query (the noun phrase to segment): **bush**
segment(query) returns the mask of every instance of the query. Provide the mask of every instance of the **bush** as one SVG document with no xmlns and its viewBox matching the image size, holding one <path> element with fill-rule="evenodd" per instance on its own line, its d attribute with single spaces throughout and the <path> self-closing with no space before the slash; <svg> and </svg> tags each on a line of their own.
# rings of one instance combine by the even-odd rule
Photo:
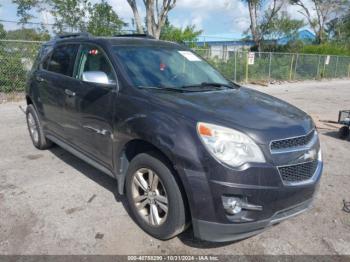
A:
<svg viewBox="0 0 350 262">
<path fill-rule="evenodd" d="M 287 45 L 262 45 L 262 51 L 267 52 L 280 52 L 297 53 L 312 54 L 329 55 L 350 56 L 350 44 L 342 44 L 334 42 L 328 42 L 320 45 L 312 44 L 306 44 L 301 41 L 296 41 L 288 43 Z"/>
<path fill-rule="evenodd" d="M 4 43 L 0 43 L 0 92 L 6 92 L 4 93 L 13 92 L 24 91 L 26 82 L 26 78 L 28 71 L 29 71 L 37 53 L 40 44 L 32 43 L 8 42 Z"/>
<path fill-rule="evenodd" d="M 339 55 L 350 56 L 350 48 L 344 45 L 339 45 L 335 43 L 323 43 L 325 44 L 317 45 L 309 45 L 303 46 L 301 50 L 299 51 L 302 53 L 314 54 L 333 55 Z"/>
<path fill-rule="evenodd" d="M 6 93 L 16 91 L 23 91 L 25 86 L 26 75 L 26 71 L 23 68 L 21 59 L 18 57 L 11 57 L 5 54 L 0 54 L 0 75 L 1 73 L 0 82 L 0 92 L 4 92 Z"/>
</svg>

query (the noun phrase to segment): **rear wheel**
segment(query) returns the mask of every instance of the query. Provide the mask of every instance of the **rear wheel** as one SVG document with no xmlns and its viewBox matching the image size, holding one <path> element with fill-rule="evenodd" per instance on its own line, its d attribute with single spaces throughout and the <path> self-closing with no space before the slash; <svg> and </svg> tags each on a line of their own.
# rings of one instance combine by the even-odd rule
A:
<svg viewBox="0 0 350 262">
<path fill-rule="evenodd" d="M 175 236 L 183 231 L 186 225 L 186 211 L 183 197 L 180 189 L 172 171 L 161 157 L 151 153 L 143 153 L 136 156 L 131 162 L 128 169 L 126 181 L 126 193 L 129 205 L 133 216 L 140 227 L 149 234 L 156 238 L 164 240 Z"/>
<path fill-rule="evenodd" d="M 36 148 L 41 149 L 41 150 L 46 149 L 52 146 L 52 142 L 45 137 L 43 130 L 36 111 L 33 105 L 31 104 L 27 106 L 26 115 L 27 124 L 29 133 L 33 144 Z"/>
</svg>

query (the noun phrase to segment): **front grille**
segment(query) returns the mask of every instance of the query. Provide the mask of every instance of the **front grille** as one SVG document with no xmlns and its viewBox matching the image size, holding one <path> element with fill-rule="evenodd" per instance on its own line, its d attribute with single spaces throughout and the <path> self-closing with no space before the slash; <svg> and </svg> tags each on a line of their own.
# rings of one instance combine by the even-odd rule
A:
<svg viewBox="0 0 350 262">
<path fill-rule="evenodd" d="M 318 162 L 319 161 L 315 160 L 314 161 L 293 165 L 288 166 L 278 167 L 278 169 L 281 175 L 283 181 L 289 183 L 295 183 L 302 182 L 311 178 L 314 174 L 317 168 Z"/>
<path fill-rule="evenodd" d="M 295 148 L 307 145 L 312 139 L 314 135 L 315 131 L 314 130 L 304 136 L 298 136 L 298 137 L 272 141 L 270 146 L 271 150 L 281 150 L 286 149 Z"/>
</svg>

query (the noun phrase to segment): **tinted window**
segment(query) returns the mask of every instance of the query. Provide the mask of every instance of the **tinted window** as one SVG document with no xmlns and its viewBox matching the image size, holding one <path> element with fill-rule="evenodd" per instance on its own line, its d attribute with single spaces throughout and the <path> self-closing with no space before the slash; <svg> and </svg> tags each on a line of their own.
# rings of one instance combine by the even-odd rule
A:
<svg viewBox="0 0 350 262">
<path fill-rule="evenodd" d="M 81 53 L 79 61 L 79 69 L 78 69 L 76 77 L 82 80 L 82 76 L 84 72 L 97 71 L 101 71 L 105 73 L 108 77 L 110 83 L 115 83 L 116 81 L 113 69 L 111 65 L 106 57 L 100 48 L 92 45 L 84 45 L 81 50 Z"/>
<path fill-rule="evenodd" d="M 43 45 L 39 51 L 39 52 L 35 61 L 33 65 L 33 69 L 37 69 L 39 67 L 40 69 L 44 68 L 45 70 L 47 67 L 49 55 L 48 54 L 51 50 L 52 52 L 52 46 L 50 45 Z"/>
<path fill-rule="evenodd" d="M 44 57 L 41 68 L 44 69 L 46 69 L 47 71 L 48 68 L 51 54 L 52 53 L 48 54 Z"/>
<path fill-rule="evenodd" d="M 73 74 L 74 65 L 75 59 L 78 49 L 78 45 L 69 44 L 71 45 L 62 45 L 55 48 L 51 57 L 51 59 L 48 66 L 48 70 L 54 72 L 69 76 L 72 76 Z"/>
</svg>

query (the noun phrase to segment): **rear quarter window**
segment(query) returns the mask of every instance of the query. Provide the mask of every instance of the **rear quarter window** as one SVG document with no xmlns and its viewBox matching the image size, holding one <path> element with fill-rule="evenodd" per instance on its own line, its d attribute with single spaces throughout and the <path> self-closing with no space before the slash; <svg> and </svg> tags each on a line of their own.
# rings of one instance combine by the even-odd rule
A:
<svg viewBox="0 0 350 262">
<path fill-rule="evenodd" d="M 47 60 L 48 54 L 52 49 L 52 45 L 49 45 L 45 44 L 43 45 L 42 45 L 37 55 L 32 67 L 31 71 L 38 69 L 42 69 L 43 67 L 43 61 L 46 60 Z"/>
<path fill-rule="evenodd" d="M 52 53 L 53 47 L 52 45 L 44 45 L 41 50 L 39 55 L 40 57 L 39 64 L 40 62 L 39 69 L 46 69 L 47 71 L 48 67 L 49 61 Z"/>
</svg>

